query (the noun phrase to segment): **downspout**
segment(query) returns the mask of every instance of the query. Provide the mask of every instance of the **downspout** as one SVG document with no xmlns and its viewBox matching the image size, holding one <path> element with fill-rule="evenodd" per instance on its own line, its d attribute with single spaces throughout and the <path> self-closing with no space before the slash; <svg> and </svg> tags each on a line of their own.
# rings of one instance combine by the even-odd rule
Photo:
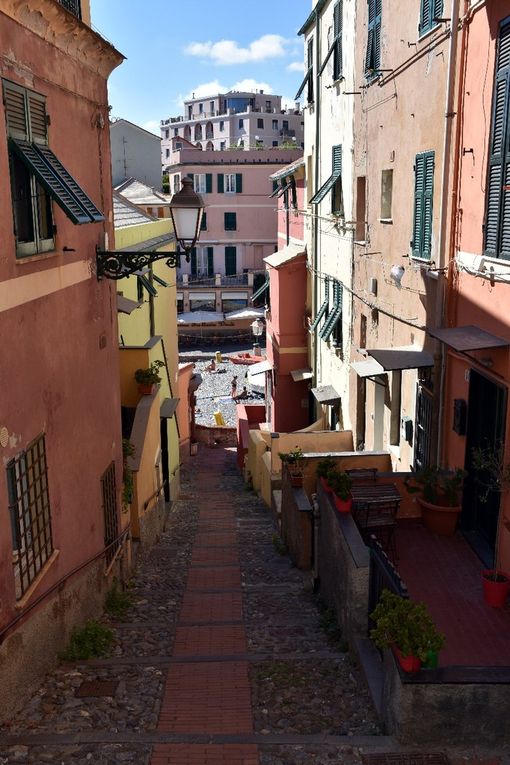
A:
<svg viewBox="0 0 510 765">
<path fill-rule="evenodd" d="M 316 9 L 315 28 L 315 81 L 314 85 L 315 105 L 315 161 L 314 170 L 315 192 L 318 187 L 318 180 L 320 176 L 320 76 L 319 72 L 320 68 L 320 16 Z M 312 261 L 313 273 L 312 273 L 314 289 L 313 300 L 313 310 L 315 315 L 318 303 L 318 286 L 319 280 L 317 276 L 319 269 L 319 221 L 316 207 L 312 216 Z M 318 339 L 313 338 L 314 360 L 313 367 L 316 386 L 317 384 Z M 315 419 L 317 419 L 318 412 L 317 410 L 318 406 L 316 401 L 315 406 Z"/>
<path fill-rule="evenodd" d="M 447 227 L 449 208 L 449 191 L 450 155 L 452 142 L 455 95 L 455 82 L 458 38 L 459 30 L 459 0 L 452 0 L 451 27 L 445 107 L 445 126 L 443 146 L 441 181 L 442 187 L 440 213 L 439 260 L 438 269 L 448 267 L 452 253 L 452 241 L 451 236 L 446 253 L 447 237 Z M 437 430 L 436 464 L 441 464 L 443 433 L 444 401 L 444 393 L 446 362 L 444 343 L 440 343 L 440 374 L 437 411 L 438 411 Z M 441 328 L 445 312 L 447 294 L 446 285 L 448 280 L 444 278 L 440 269 L 438 276 L 435 318 L 435 326 Z M 457 112 L 457 128 L 455 136 L 454 155 L 455 167 L 453 177 L 454 187 L 452 191 L 452 217 L 455 213 L 454 207 L 456 192 L 456 175 L 458 171 L 459 131 L 458 127 L 460 120 Z"/>
</svg>

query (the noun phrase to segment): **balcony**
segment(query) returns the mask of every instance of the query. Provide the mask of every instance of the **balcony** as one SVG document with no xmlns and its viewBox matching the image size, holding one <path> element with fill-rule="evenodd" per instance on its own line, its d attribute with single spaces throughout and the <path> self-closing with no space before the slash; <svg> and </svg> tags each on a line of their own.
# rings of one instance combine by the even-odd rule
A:
<svg viewBox="0 0 510 765">
<path fill-rule="evenodd" d="M 71 13 L 79 19 L 81 20 L 82 16 L 81 9 L 81 0 L 58 0 L 61 6 Z"/>
<path fill-rule="evenodd" d="M 284 128 L 279 131 L 279 135 L 282 137 L 291 138 L 296 137 L 296 130 L 294 129 Z"/>
<path fill-rule="evenodd" d="M 185 287 L 187 286 L 191 288 L 208 286 L 213 287 L 246 286 L 250 286 L 249 273 L 239 274 L 231 276 L 217 274 L 213 276 L 190 274 L 177 274 L 177 283 L 179 287 Z"/>
</svg>

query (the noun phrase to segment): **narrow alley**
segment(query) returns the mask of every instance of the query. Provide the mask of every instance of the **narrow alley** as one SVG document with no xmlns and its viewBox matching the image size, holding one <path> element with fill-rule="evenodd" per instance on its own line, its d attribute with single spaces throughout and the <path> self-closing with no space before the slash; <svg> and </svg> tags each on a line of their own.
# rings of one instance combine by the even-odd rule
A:
<svg viewBox="0 0 510 765">
<path fill-rule="evenodd" d="M 340 639 L 332 640 L 325 629 L 331 614 L 321 613 L 309 585 L 309 578 L 293 567 L 279 546 L 268 510 L 253 492 L 246 489 L 235 465 L 235 449 L 204 447 L 186 469 L 181 497 L 174 507 L 161 541 L 141 559 L 131 586 L 132 602 L 126 622 L 107 622 L 115 629 L 115 646 L 109 658 L 59 665 L 21 713 L 0 732 L 0 764 L 5 765 L 46 763 L 110 765 L 117 763 L 148 765 L 294 765 L 301 763 L 357 763 L 363 751 L 384 751 L 392 742 L 381 734 L 361 673 Z"/>
</svg>

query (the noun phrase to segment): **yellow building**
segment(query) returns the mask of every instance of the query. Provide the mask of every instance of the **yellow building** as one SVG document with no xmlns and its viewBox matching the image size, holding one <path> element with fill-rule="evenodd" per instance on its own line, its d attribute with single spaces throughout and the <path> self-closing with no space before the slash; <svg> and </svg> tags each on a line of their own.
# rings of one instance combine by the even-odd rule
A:
<svg viewBox="0 0 510 765">
<path fill-rule="evenodd" d="M 125 458 L 127 469 L 132 471 L 133 485 L 130 492 L 129 481 L 125 485 L 125 504 L 130 507 L 132 536 L 148 544 L 152 543 L 163 527 L 169 503 L 177 498 L 179 491 L 179 431 L 177 417 L 178 354 L 176 320 L 176 270 L 166 267 L 166 261 L 162 259 L 117 282 L 117 294 L 119 317 L 120 376 L 123 435 L 134 446 L 134 454 Z M 114 218 L 116 251 L 154 251 L 171 252 L 176 248 L 170 217 L 159 219 L 152 217 L 118 193 L 114 193 Z M 140 393 L 134 376 L 137 369 L 148 369 L 155 360 L 162 362 L 159 372 L 161 381 L 152 394 L 146 395 Z"/>
</svg>

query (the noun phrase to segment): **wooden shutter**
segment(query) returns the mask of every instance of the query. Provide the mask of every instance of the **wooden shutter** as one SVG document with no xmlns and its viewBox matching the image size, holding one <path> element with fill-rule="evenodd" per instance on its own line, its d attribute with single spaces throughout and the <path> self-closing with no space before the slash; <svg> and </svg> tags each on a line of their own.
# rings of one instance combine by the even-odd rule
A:
<svg viewBox="0 0 510 765">
<path fill-rule="evenodd" d="M 191 251 L 191 274 L 196 276 L 197 272 L 197 260 L 196 247 L 193 247 Z"/>
<path fill-rule="evenodd" d="M 423 209 L 423 231 L 422 240 L 423 244 L 422 251 L 422 257 L 430 260 L 431 256 L 433 219 L 432 221 L 433 201 L 434 175 L 434 152 L 429 152 L 425 157 L 425 167 Z"/>
<path fill-rule="evenodd" d="M 201 231 L 207 230 L 207 213 L 204 211 L 202 214 L 200 230 Z"/>
<path fill-rule="evenodd" d="M 237 173 L 235 177 L 236 177 L 236 193 L 242 193 L 242 175 L 241 173 Z"/>
<path fill-rule="evenodd" d="M 211 193 L 212 191 L 212 174 L 208 173 L 206 175 L 206 193 Z"/>
<path fill-rule="evenodd" d="M 414 209 L 412 255 L 417 258 L 430 259 L 431 255 L 432 228 L 433 187 L 434 165 L 434 152 L 426 152 L 416 156 L 415 171 L 415 194 Z"/>
<path fill-rule="evenodd" d="M 237 274 L 236 255 L 236 246 L 226 246 L 225 249 L 225 272 L 226 276 L 231 276 Z"/>
<path fill-rule="evenodd" d="M 37 143 L 47 144 L 47 124 L 45 98 L 35 93 L 27 91 L 29 119 L 29 124 L 31 140 Z"/>
<path fill-rule="evenodd" d="M 333 63 L 333 79 L 335 80 L 341 77 L 343 72 L 342 38 L 343 24 L 343 0 L 339 0 L 334 6 L 333 23 L 334 44 Z"/>
<path fill-rule="evenodd" d="M 367 0 L 368 6 L 368 31 L 367 46 L 365 58 L 365 73 L 369 76 L 376 73 L 380 66 L 381 30 L 382 0 Z"/>
<path fill-rule="evenodd" d="M 207 247 L 208 269 L 208 276 L 210 277 L 214 276 L 214 249 L 212 246 L 208 246 L 210 247 Z"/>
<path fill-rule="evenodd" d="M 496 75 L 493 96 L 493 106 L 492 123 L 486 198 L 485 247 L 484 253 L 488 256 L 499 257 L 503 237 L 504 239 L 505 258 L 510 258 L 508 238 L 510 234 L 509 205 L 506 200 L 509 192 L 503 192 L 503 185 L 508 183 L 508 156 L 506 148 L 508 141 L 509 80 L 510 65 L 510 23 L 501 28 L 496 61 Z"/>
<path fill-rule="evenodd" d="M 220 193 L 224 193 L 224 175 L 220 173 L 217 176 L 217 192 Z"/>
<path fill-rule="evenodd" d="M 28 124 L 25 106 L 25 91 L 21 88 L 13 84 L 3 81 L 3 102 L 6 116 L 7 132 L 9 136 L 20 138 L 23 140 L 28 140 Z"/>
</svg>

